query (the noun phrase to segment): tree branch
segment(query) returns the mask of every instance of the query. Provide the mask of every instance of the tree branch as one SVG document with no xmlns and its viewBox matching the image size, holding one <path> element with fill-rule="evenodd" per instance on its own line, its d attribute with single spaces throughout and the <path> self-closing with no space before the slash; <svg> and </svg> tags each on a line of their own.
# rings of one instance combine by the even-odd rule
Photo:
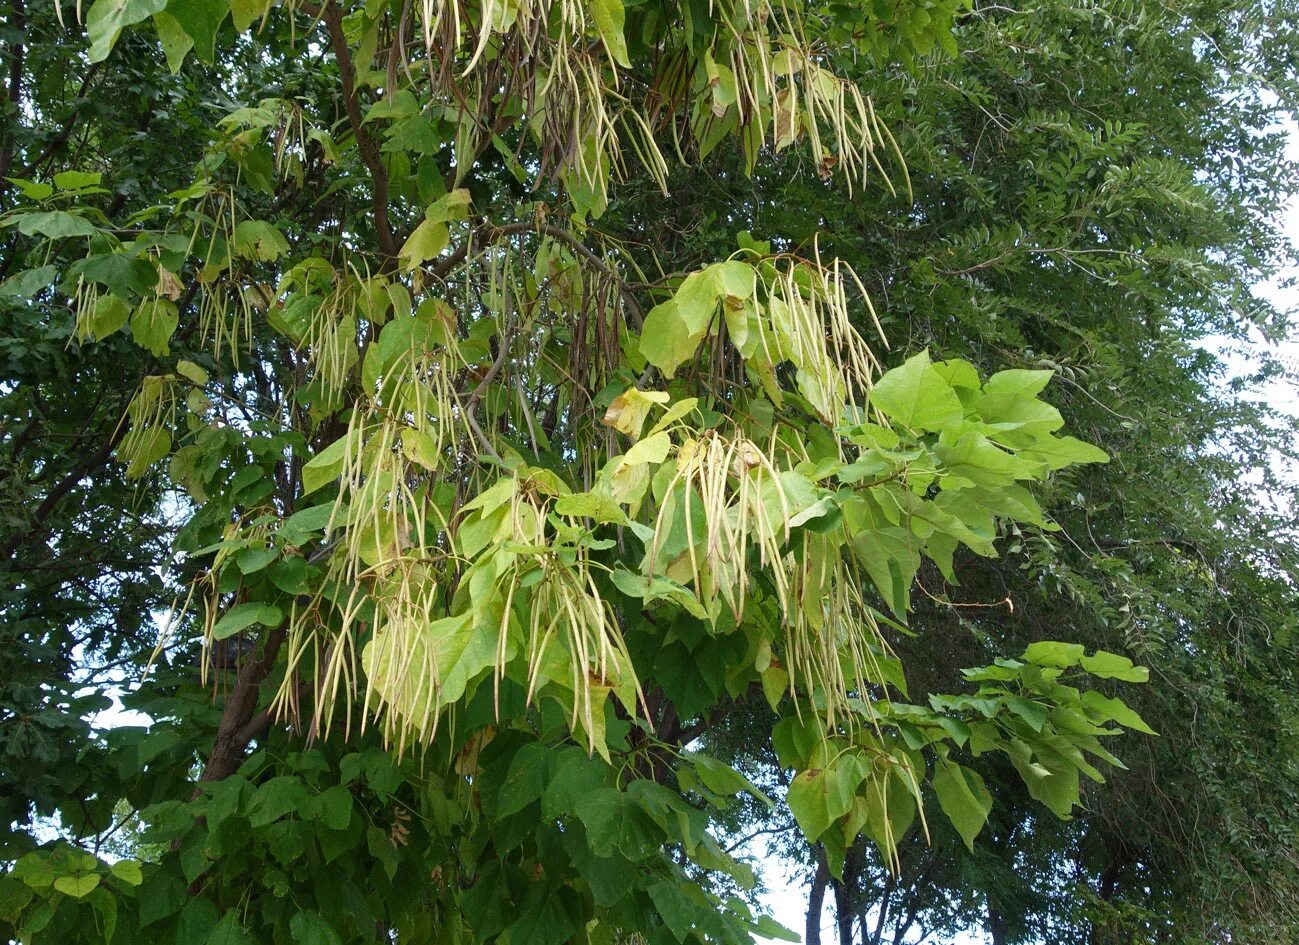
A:
<svg viewBox="0 0 1299 945">
<path fill-rule="evenodd" d="M 562 243 L 607 278 L 614 282 L 632 320 L 632 327 L 638 329 L 643 325 L 644 311 L 624 280 L 603 258 L 583 243 L 571 232 L 561 227 L 529 220 L 485 228 L 482 232 L 485 243 L 499 238 L 531 232 L 550 237 Z M 442 280 L 467 259 L 470 241 L 466 241 L 449 256 L 443 258 L 428 271 L 434 278 Z"/>
<path fill-rule="evenodd" d="M 58 148 L 68 141 L 74 130 L 81 111 L 87 102 L 86 97 L 91 83 L 102 67 L 102 62 L 91 66 L 82 82 L 71 110 L 62 126 L 37 157 L 16 172 L 14 176 L 25 178 L 37 171 L 46 161 L 53 157 Z M 9 187 L 8 182 L 0 178 L 0 188 Z"/>
<path fill-rule="evenodd" d="M 336 4 L 331 0 L 321 8 L 320 15 L 325 24 L 340 72 L 345 110 L 363 161 L 370 173 L 373 185 L 372 204 L 376 232 L 380 248 L 384 256 L 383 266 L 386 272 L 395 266 L 399 251 L 393 235 L 388 213 L 389 194 L 387 174 L 380 151 L 365 127 L 355 86 L 355 73 L 342 23 L 342 14 Z"/>
<path fill-rule="evenodd" d="M 754 831 L 727 846 L 723 852 L 730 853 L 759 836 L 780 834 L 788 832 L 792 829 L 792 825 L 787 824 L 779 826 L 763 828 Z"/>
<path fill-rule="evenodd" d="M 13 533 L 4 543 L 1 558 L 11 561 L 20 544 L 38 535 L 47 518 L 51 515 L 59 503 L 82 479 L 107 463 L 116 447 L 127 432 L 126 423 L 119 423 L 103 447 L 79 464 L 52 488 L 41 503 L 33 513 L 26 530 Z"/>
<path fill-rule="evenodd" d="M 14 155 L 16 132 L 18 125 L 17 117 L 20 111 L 22 80 L 25 57 L 25 47 L 24 43 L 26 24 L 25 0 L 12 0 L 11 27 L 18 35 L 10 56 L 10 67 L 7 93 L 12 116 L 5 124 L 3 144 L 0 148 L 0 188 L 6 187 L 8 182 L 3 179 L 7 176 Z"/>
<path fill-rule="evenodd" d="M 209 757 L 199 778 L 199 783 L 219 781 L 234 773 L 242 762 L 245 749 L 259 731 L 253 724 L 260 691 L 260 686 L 270 671 L 287 634 L 286 628 L 281 626 L 269 632 L 259 657 L 246 660 L 240 668 L 234 688 L 226 702 Z"/>
</svg>

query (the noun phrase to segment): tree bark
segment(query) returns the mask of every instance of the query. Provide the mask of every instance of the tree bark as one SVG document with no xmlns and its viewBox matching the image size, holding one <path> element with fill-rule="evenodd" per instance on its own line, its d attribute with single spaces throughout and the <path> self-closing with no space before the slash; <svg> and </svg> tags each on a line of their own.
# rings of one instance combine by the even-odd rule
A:
<svg viewBox="0 0 1299 945">
<path fill-rule="evenodd" d="M 252 725 L 260 696 L 260 686 L 272 668 L 287 632 L 284 627 L 278 627 L 269 634 L 258 657 L 247 659 L 238 672 L 235 685 L 225 705 L 211 752 L 199 779 L 200 783 L 219 781 L 234 773 L 242 762 L 248 745 L 259 733 L 260 725 Z"/>
<path fill-rule="evenodd" d="M 7 89 L 8 109 L 12 114 L 0 139 L 0 185 L 8 186 L 4 178 L 8 176 L 15 151 L 19 115 L 21 111 L 22 83 L 25 55 L 26 11 L 24 0 L 12 0 L 10 25 L 17 35 L 9 52 L 10 66 Z"/>
<path fill-rule="evenodd" d="M 832 881 L 836 902 L 836 922 L 839 945 L 852 945 L 852 936 L 853 924 L 857 911 L 857 881 L 861 865 L 861 847 L 850 846 L 846 852 L 843 870 L 843 879 Z"/>
<path fill-rule="evenodd" d="M 811 884 L 804 940 L 804 945 L 821 945 L 821 919 L 823 911 L 825 892 L 830 880 L 828 865 L 823 849 L 816 847 L 818 857 L 816 870 Z"/>
<path fill-rule="evenodd" d="M 372 207 L 376 234 L 380 248 L 384 255 L 383 270 L 389 271 L 396 266 L 399 249 L 389 221 L 389 201 L 387 172 L 381 152 L 366 128 L 355 86 L 355 73 L 342 23 L 342 11 L 330 0 L 321 7 L 321 17 L 325 24 L 340 72 L 344 107 L 362 160 L 370 174 L 373 186 Z"/>
<path fill-rule="evenodd" d="M 1006 932 L 1004 920 L 993 904 L 990 897 L 988 897 L 987 910 L 987 925 L 992 945 L 1006 945 Z"/>
</svg>

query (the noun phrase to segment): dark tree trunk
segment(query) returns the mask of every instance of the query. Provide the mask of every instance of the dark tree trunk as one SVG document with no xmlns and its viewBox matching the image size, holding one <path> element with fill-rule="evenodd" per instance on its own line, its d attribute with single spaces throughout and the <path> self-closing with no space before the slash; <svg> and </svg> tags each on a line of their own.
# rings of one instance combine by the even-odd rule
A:
<svg viewBox="0 0 1299 945">
<path fill-rule="evenodd" d="M 817 867 L 811 883 L 804 941 L 804 945 L 821 945 L 820 929 L 826 889 L 830 879 L 828 865 L 823 851 L 818 846 L 817 850 L 818 856 Z"/>
<path fill-rule="evenodd" d="M 1120 877 L 1126 862 L 1121 853 L 1111 855 L 1100 875 L 1097 892 L 1099 899 L 1104 903 L 1110 903 L 1115 895 Z M 1089 937 L 1090 945 L 1103 945 L 1110 937 L 1107 932 L 1102 922 L 1093 921 Z"/>
<path fill-rule="evenodd" d="M 211 752 L 199 778 L 200 782 L 220 781 L 234 773 L 242 763 L 249 743 L 261 735 L 270 723 L 269 714 L 257 714 L 261 684 L 270 672 L 287 632 L 284 627 L 278 627 L 270 632 L 259 654 L 245 659 L 238 672 L 234 687 L 227 699 Z"/>
<path fill-rule="evenodd" d="M 989 899 L 987 910 L 987 926 L 992 945 L 1006 945 L 1006 931 L 1004 919 Z"/>
<path fill-rule="evenodd" d="M 861 867 L 861 847 L 853 846 L 846 851 L 842 880 L 832 880 L 836 901 L 836 921 L 839 945 L 852 945 L 853 937 L 852 933 L 854 920 L 856 916 L 858 895 L 857 882 Z"/>
</svg>

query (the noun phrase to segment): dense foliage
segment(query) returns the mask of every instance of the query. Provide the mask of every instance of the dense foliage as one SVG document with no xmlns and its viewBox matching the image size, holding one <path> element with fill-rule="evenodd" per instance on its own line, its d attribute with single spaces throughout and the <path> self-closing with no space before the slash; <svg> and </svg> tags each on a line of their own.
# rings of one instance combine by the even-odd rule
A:
<svg viewBox="0 0 1299 945">
<path fill-rule="evenodd" d="M 789 934 L 755 908 L 751 837 L 766 837 L 809 871 L 809 945 L 832 890 L 841 945 L 984 929 L 993 941 L 1196 942 L 1285 940 L 1299 925 L 1293 503 L 1285 468 L 1294 430 L 1226 387 L 1208 344 L 1284 337 L 1288 324 L 1252 288 L 1290 258 L 1275 215 L 1297 181 L 1273 122 L 1295 105 L 1298 15 L 1284 3 L 1045 0 L 1034 8 L 919 0 L 854 5 L 746 0 L 391 1 L 99 0 L 75 13 L 43 0 L 13 0 L 0 37 L 9 69 L 0 168 L 3 520 L 0 601 L 0 930 L 21 942 L 478 942 L 746 941 Z"/>
</svg>

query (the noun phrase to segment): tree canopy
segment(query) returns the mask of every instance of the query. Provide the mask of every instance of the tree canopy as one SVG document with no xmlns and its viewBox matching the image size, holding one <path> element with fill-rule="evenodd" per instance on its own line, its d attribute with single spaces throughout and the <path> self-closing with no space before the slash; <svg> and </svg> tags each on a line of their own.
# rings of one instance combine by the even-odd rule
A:
<svg viewBox="0 0 1299 945">
<path fill-rule="evenodd" d="M 1264 347 L 1290 328 L 1256 286 L 1295 260 L 1277 216 L 1299 182 L 1277 121 L 1295 113 L 1299 14 L 1286 0 L 1041 0 L 1031 7 L 943 0 L 824 3 L 799 0 L 325 0 L 99 0 L 74 10 L 45 0 L 12 0 L 0 37 L 8 70 L 0 159 L 0 541 L 0 931 L 22 943 L 742 943 L 774 937 L 817 943 L 827 897 L 841 945 L 912 942 L 978 928 L 994 942 L 1183 943 L 1282 941 L 1299 930 L 1299 780 L 1292 419 L 1239 394 L 1213 351 L 1248 342 L 1259 380 L 1289 375 Z M 804 865 L 811 895 L 806 930 L 787 930 L 757 907 L 765 848 Z"/>
</svg>

